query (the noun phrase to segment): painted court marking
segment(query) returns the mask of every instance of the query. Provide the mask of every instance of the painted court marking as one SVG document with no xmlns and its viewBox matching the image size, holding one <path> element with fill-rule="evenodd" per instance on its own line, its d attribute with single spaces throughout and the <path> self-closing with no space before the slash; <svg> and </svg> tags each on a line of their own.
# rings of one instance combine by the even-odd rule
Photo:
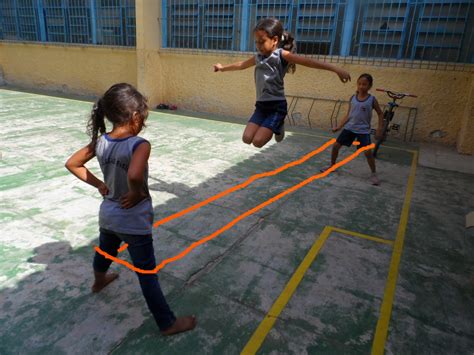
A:
<svg viewBox="0 0 474 355">
<path fill-rule="evenodd" d="M 408 221 L 412 192 L 413 192 L 418 158 L 418 151 L 405 150 L 413 154 L 406 194 L 395 241 L 388 240 L 381 238 L 367 235 L 331 226 L 326 226 L 288 282 L 284 289 L 255 331 L 242 351 L 242 354 L 255 354 L 263 343 L 267 335 L 272 328 L 278 317 L 291 298 L 306 272 L 316 258 L 324 244 L 332 232 L 337 232 L 393 246 L 393 250 L 382 303 L 372 345 L 372 354 L 380 355 L 384 354 L 385 345 L 388 333 L 388 328 L 392 311 L 398 273 Z"/>
<path fill-rule="evenodd" d="M 273 327 L 276 321 L 296 290 L 303 278 L 306 272 L 314 261 L 332 232 L 337 232 L 352 236 L 361 238 L 384 244 L 392 245 L 393 241 L 388 240 L 381 238 L 367 235 L 338 228 L 331 226 L 326 226 L 294 273 L 283 290 L 266 315 L 242 351 L 242 354 L 254 354 L 261 346 L 267 335 Z"/>
<path fill-rule="evenodd" d="M 391 259 L 389 271 L 385 288 L 383 300 L 378 321 L 376 327 L 372 349 L 372 354 L 380 355 L 384 353 L 385 345 L 388 333 L 388 330 L 395 293 L 396 284 L 398 276 L 399 268 L 405 237 L 408 221 L 412 195 L 414 187 L 416 170 L 418 159 L 418 152 L 414 151 L 410 171 L 409 179 L 400 221 L 395 241 Z"/>
<path fill-rule="evenodd" d="M 325 172 L 314 175 L 299 183 L 287 189 L 264 202 L 240 215 L 227 224 L 223 227 L 198 241 L 193 243 L 183 251 L 176 256 L 166 259 L 153 269 L 151 270 L 146 270 L 138 268 L 128 262 L 124 261 L 105 252 L 96 246 L 95 250 L 106 258 L 115 262 L 123 265 L 136 272 L 147 274 L 151 274 L 156 273 L 168 264 L 181 259 L 198 246 L 207 242 L 213 239 L 236 224 L 240 221 L 272 203 L 310 183 L 315 180 L 322 178 L 326 176 L 338 168 L 346 164 L 363 152 L 374 148 L 376 144 L 371 144 L 361 148 L 349 156 L 334 165 L 325 171 Z"/>
</svg>

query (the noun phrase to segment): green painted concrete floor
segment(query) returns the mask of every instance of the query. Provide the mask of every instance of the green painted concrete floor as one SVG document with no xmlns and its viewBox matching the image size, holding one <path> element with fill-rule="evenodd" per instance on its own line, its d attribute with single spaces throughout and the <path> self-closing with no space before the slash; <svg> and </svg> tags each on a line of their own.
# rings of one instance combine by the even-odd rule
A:
<svg viewBox="0 0 474 355">
<path fill-rule="evenodd" d="M 112 265 L 121 277 L 99 294 L 91 295 L 93 246 L 97 243 L 97 211 L 101 200 L 97 192 L 68 173 L 63 166 L 68 156 L 89 141 L 84 129 L 91 103 L 2 89 L 0 93 L 1 152 L 0 169 L 1 202 L 0 273 L 0 354 L 112 353 L 117 354 L 238 354 L 253 339 L 259 339 L 258 353 L 371 353 L 374 340 L 390 354 L 472 354 L 474 347 L 474 231 L 463 228 L 465 215 L 474 209 L 474 186 L 471 175 L 411 166 L 415 153 L 402 146 L 384 147 L 377 162 L 382 185 L 376 188 L 368 183 L 369 169 L 362 155 L 326 178 L 317 180 L 248 217 L 177 262 L 167 265 L 159 274 L 161 285 L 172 307 L 178 315 L 193 313 L 199 318 L 196 330 L 170 338 L 160 336 L 143 300 L 135 274 L 121 265 Z M 271 143 L 261 150 L 240 143 L 243 125 L 161 113 L 151 113 L 144 136 L 152 142 L 149 183 L 158 220 L 246 180 L 253 174 L 268 171 L 304 156 L 331 138 L 311 131 L 288 132 L 283 143 Z M 329 149 L 300 165 L 256 182 L 247 187 L 154 230 L 154 241 L 158 261 L 168 258 L 271 197 L 319 172 L 329 161 Z M 251 337 L 327 225 L 345 229 L 331 233 L 267 334 Z M 390 292 L 385 290 L 391 266 L 398 276 L 386 336 L 375 335 L 383 301 L 389 302 Z M 352 231 L 390 241 L 386 243 L 353 236 Z M 415 176 L 412 196 L 406 195 L 410 175 Z M 392 264 L 401 254 L 393 251 L 396 245 L 403 247 L 399 267 Z M 402 211 L 409 207 L 408 225 L 401 220 Z M 89 165 L 94 172 L 100 173 L 96 161 Z M 355 150 L 347 148 L 342 155 L 350 155 Z"/>
</svg>

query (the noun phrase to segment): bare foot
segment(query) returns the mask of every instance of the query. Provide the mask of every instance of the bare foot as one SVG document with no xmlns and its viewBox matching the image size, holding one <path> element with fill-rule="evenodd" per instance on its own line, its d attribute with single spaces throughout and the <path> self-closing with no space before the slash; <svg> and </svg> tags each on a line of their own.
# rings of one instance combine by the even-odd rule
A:
<svg viewBox="0 0 474 355">
<path fill-rule="evenodd" d="M 164 331 L 161 331 L 161 334 L 165 336 L 169 336 L 194 329 L 197 323 L 197 320 L 195 316 L 193 315 L 194 316 L 178 317 L 173 325 Z"/>
<path fill-rule="evenodd" d="M 98 293 L 110 283 L 119 277 L 120 276 L 116 273 L 110 272 L 112 273 L 95 273 L 95 281 L 91 289 L 93 293 Z"/>
<path fill-rule="evenodd" d="M 380 181 L 376 173 L 372 173 L 370 179 L 371 184 L 377 186 L 381 185 L 380 184 Z"/>
</svg>

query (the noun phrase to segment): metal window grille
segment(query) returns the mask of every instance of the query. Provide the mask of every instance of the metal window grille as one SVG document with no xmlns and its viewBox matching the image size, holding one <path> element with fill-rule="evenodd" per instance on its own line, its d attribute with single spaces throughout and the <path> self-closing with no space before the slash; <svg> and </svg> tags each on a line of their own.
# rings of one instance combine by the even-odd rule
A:
<svg viewBox="0 0 474 355">
<path fill-rule="evenodd" d="M 473 1 L 466 0 L 464 1 L 450 1 L 449 3 L 444 1 L 425 1 L 420 5 L 411 56 L 414 59 L 445 61 L 457 62 L 461 59 L 470 10 L 473 5 Z M 471 23 L 471 32 L 472 30 L 472 21 Z"/>
<path fill-rule="evenodd" d="M 122 15 L 121 0 L 97 0 L 98 27 L 97 28 L 98 44 L 111 45 L 121 45 L 126 39 L 124 27 L 125 27 L 125 22 Z"/>
<path fill-rule="evenodd" d="M 19 39 L 19 28 L 16 3 L 12 1 L 0 1 L 0 38 L 5 39 L 12 40 Z"/>
<path fill-rule="evenodd" d="M 360 32 L 358 33 L 357 54 L 360 57 L 374 57 L 393 58 L 398 59 L 402 58 L 409 21 L 410 9 L 410 1 L 388 1 L 373 0 L 365 2 L 358 13 L 362 13 L 358 25 Z"/>
<path fill-rule="evenodd" d="M 321 0 L 317 1 L 311 0 L 299 0 L 297 6 L 295 30 L 295 35 L 297 42 L 298 52 L 308 54 L 313 54 L 332 55 L 337 53 L 340 37 L 336 34 L 341 31 L 339 18 L 343 15 L 343 9 L 344 1 L 336 0 Z"/>
<path fill-rule="evenodd" d="M 90 4 L 88 0 L 68 0 L 68 15 L 69 37 L 69 42 L 74 43 L 92 43 L 91 9 Z"/>
<path fill-rule="evenodd" d="M 176 48 L 201 48 L 200 33 L 200 9 L 198 1 L 176 0 L 170 3 L 168 7 L 169 20 L 169 46 Z"/>
<path fill-rule="evenodd" d="M 236 17 L 237 6 L 236 2 L 232 0 L 214 1 L 207 0 L 203 2 L 203 47 L 206 49 L 229 50 L 236 50 Z"/>
<path fill-rule="evenodd" d="M 380 64 L 389 66 L 422 67 L 428 62 L 474 63 L 474 4 L 472 0 L 316 0 L 162 0 L 163 16 L 163 47 L 212 50 L 255 51 L 253 29 L 260 18 L 267 17 L 277 17 L 284 25 L 285 29 L 293 33 L 296 39 L 298 53 L 323 56 L 328 60 L 333 61 Z"/>
<path fill-rule="evenodd" d="M 253 29 L 260 18 L 267 17 L 277 17 L 284 25 L 285 29 L 293 33 L 296 39 L 298 53 L 323 56 L 325 60 L 376 64 L 426 67 L 426 63 L 435 63 L 436 68 L 441 67 L 439 63 L 474 63 L 474 0 L 280 0 L 162 0 L 163 47 L 225 51 L 255 51 Z M 135 0 L 0 0 L 0 39 L 128 46 L 136 46 Z"/>
<path fill-rule="evenodd" d="M 67 27 L 67 19 L 65 2 L 61 0 L 44 0 L 44 9 L 46 29 L 46 33 L 48 41 L 53 42 L 68 42 Z"/>
<path fill-rule="evenodd" d="M 125 23 L 125 28 L 126 36 L 124 45 L 129 46 L 136 46 L 136 17 L 135 4 L 135 0 L 124 0 L 123 7 L 124 11 Z"/>
<path fill-rule="evenodd" d="M 135 0 L 0 0 L 0 39 L 91 44 L 97 44 L 127 46 L 135 46 L 136 39 L 135 10 Z"/>
<path fill-rule="evenodd" d="M 0 2 L 0 38 L 14 40 L 34 41 L 39 40 L 38 32 L 38 22 L 37 9 L 35 4 L 37 0 L 4 0 Z"/>
</svg>

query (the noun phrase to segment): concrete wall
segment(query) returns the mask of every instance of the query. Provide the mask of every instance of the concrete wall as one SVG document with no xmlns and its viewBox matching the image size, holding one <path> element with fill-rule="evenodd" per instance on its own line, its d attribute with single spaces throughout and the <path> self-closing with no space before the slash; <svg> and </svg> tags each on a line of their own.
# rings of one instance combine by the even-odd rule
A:
<svg viewBox="0 0 474 355">
<path fill-rule="evenodd" d="M 455 145 L 466 113 L 466 105 L 473 106 L 469 99 L 470 91 L 473 84 L 473 74 L 465 72 L 422 70 L 354 65 L 347 64 L 342 67 L 351 73 L 353 81 L 347 84 L 342 84 L 336 75 L 331 72 L 316 70 L 298 66 L 295 74 L 287 74 L 285 81 L 286 94 L 292 95 L 321 97 L 326 98 L 348 100 L 355 90 L 356 79 L 361 74 L 367 72 L 374 76 L 374 87 L 382 87 L 417 94 L 418 98 L 405 98 L 400 105 L 413 106 L 418 107 L 418 115 L 414 135 L 415 141 L 438 142 L 449 145 Z M 238 72 L 212 73 L 212 64 L 219 62 L 227 64 L 247 57 L 226 57 L 208 54 L 187 54 L 162 51 L 153 55 L 160 62 L 163 69 L 160 74 L 160 80 L 166 84 L 164 90 L 151 97 L 152 101 L 169 101 L 183 108 L 198 111 L 238 116 L 245 120 L 253 112 L 255 97 L 255 89 L 252 69 Z M 321 107 L 312 109 L 317 114 L 312 119 L 313 125 L 322 128 L 330 128 L 329 118 L 333 107 L 332 103 L 317 102 Z M 389 98 L 383 93 L 372 91 L 382 105 Z M 306 108 L 302 107 L 298 110 L 305 115 Z M 344 106 L 340 116 L 346 111 Z"/>
<path fill-rule="evenodd" d="M 161 49 L 161 1 L 136 0 L 137 49 L 129 49 L 13 43 L 0 42 L 0 65 L 7 83 L 28 87 L 42 88 L 82 94 L 101 94 L 113 83 L 125 81 L 134 84 L 149 98 L 152 106 L 162 102 L 173 103 L 184 109 L 240 117 L 244 123 L 253 111 L 255 98 L 255 89 L 252 69 L 240 72 L 213 73 L 212 64 L 219 62 L 224 64 L 247 58 L 249 56 L 204 53 L 180 52 Z M 348 100 L 355 90 L 355 81 L 360 74 L 367 72 L 374 76 L 375 86 L 410 92 L 419 95 L 417 99 L 405 99 L 401 105 L 417 107 L 418 113 L 414 136 L 415 141 L 434 142 L 457 147 L 460 152 L 474 154 L 473 99 L 474 72 L 395 68 L 346 64 L 342 66 L 352 74 L 353 82 L 343 85 L 334 73 L 299 67 L 294 75 L 288 74 L 285 81 L 287 94 L 328 98 L 338 100 Z M 333 103 L 318 103 L 310 120 L 315 127 L 330 129 L 329 119 L 333 107 Z M 381 104 L 387 101 L 385 94 L 373 91 Z M 304 115 L 306 102 L 297 109 Z M 398 117 L 402 117 L 404 111 L 400 109 Z"/>
<path fill-rule="evenodd" d="M 0 66 L 3 70 L 5 83 L 26 87 L 74 93 L 97 95 L 101 94 L 114 83 L 121 82 L 127 82 L 136 85 L 137 81 L 136 69 L 137 65 L 135 49 L 83 46 L 70 46 L 23 43 L 0 42 Z"/>
</svg>

